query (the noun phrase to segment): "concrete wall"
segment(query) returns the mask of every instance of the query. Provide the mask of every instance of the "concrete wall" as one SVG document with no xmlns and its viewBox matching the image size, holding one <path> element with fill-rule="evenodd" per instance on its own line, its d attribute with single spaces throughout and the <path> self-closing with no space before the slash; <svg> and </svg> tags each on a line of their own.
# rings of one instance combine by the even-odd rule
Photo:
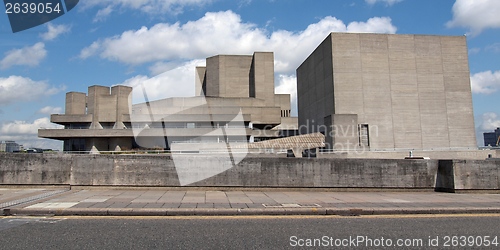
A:
<svg viewBox="0 0 500 250">
<path fill-rule="evenodd" d="M 301 134 L 320 132 L 325 131 L 317 131 L 316 126 L 323 125 L 325 116 L 335 113 L 333 85 L 333 71 L 331 47 L 332 47 L 331 38 L 329 35 L 315 50 L 300 66 L 297 70 L 297 101 L 299 117 L 299 126 L 301 126 Z"/>
<path fill-rule="evenodd" d="M 359 136 L 358 135 L 358 119 L 357 115 L 353 114 L 333 114 L 326 117 L 325 120 L 325 126 L 327 127 L 327 131 L 326 135 L 333 135 L 331 136 L 326 136 L 325 138 L 326 148 L 338 150 L 346 150 L 346 145 L 357 145 Z M 332 140 L 333 137 L 336 140 Z"/>
<path fill-rule="evenodd" d="M 269 157 L 248 157 L 235 167 L 212 177 L 195 183 L 189 186 L 252 187 L 310 187 L 339 188 L 424 188 L 431 189 L 435 187 L 439 168 L 454 167 L 453 188 L 462 189 L 499 189 L 500 160 L 472 161 L 452 161 L 451 166 L 449 161 L 429 160 L 347 159 L 300 159 Z M 0 154 L 0 184 L 40 185 L 51 184 L 92 185 L 160 186 L 180 186 L 174 162 L 170 156 L 164 155 L 67 155 L 45 154 Z M 188 167 L 195 169 L 197 173 L 208 171 L 221 165 L 223 159 L 192 155 L 186 155 L 184 163 Z M 442 186 L 446 184 L 437 183 Z"/>
<path fill-rule="evenodd" d="M 381 34 L 357 34 L 331 33 L 297 70 L 298 86 L 299 125 L 314 124 L 323 125 L 323 118 L 333 114 L 357 114 L 359 124 L 369 124 L 371 149 L 411 148 L 424 149 L 439 148 L 476 147 L 466 39 L 462 36 L 393 35 Z"/>
<path fill-rule="evenodd" d="M 409 156 L 409 152 L 412 151 L 414 157 L 427 157 L 431 159 L 452 159 L 475 160 L 486 160 L 490 154 L 492 158 L 496 158 L 500 157 L 499 150 L 424 150 L 418 150 L 412 149 L 393 151 L 371 151 L 365 150 L 361 147 L 354 148 L 350 148 L 350 151 L 342 151 L 318 153 L 318 158 L 342 158 L 355 159 L 359 158 L 370 159 L 403 159 Z"/>
<path fill-rule="evenodd" d="M 52 156 L 29 154 L 0 154 L 0 184 L 29 184 L 71 184 L 70 179 L 73 162 L 73 156 L 69 155 L 56 156 Z"/>
<path fill-rule="evenodd" d="M 250 81 L 250 70 L 253 58 L 252 56 L 222 55 L 212 57 L 208 58 L 207 59 L 206 78 L 207 84 L 206 83 L 207 89 L 206 96 L 227 97 L 250 97 L 250 89 L 249 85 Z"/>
<path fill-rule="evenodd" d="M 218 186 L 221 182 L 227 186 L 272 187 L 296 187 L 351 188 L 433 188 L 435 181 L 435 175 L 438 165 L 438 161 L 416 161 L 392 160 L 334 159 L 319 159 L 265 158 L 247 158 L 237 167 L 194 184 L 200 186 Z"/>
<path fill-rule="evenodd" d="M 209 178 L 190 185 L 197 187 L 257 187 L 336 188 L 385 188 L 434 189 L 438 191 L 452 192 L 468 190 L 500 190 L 500 159 L 476 160 L 412 160 L 364 159 L 302 159 L 267 157 L 245 159 L 235 167 Z M 92 155 L 0 154 L 0 185 L 76 185 L 155 186 L 176 187 L 180 186 L 174 162 L 170 156 L 160 155 Z M 192 164 L 191 168 L 196 169 L 196 173 L 208 172 L 224 163 L 224 159 L 210 158 L 202 156 L 186 156 L 183 163 Z"/>
<path fill-rule="evenodd" d="M 500 190 L 500 159 L 490 159 L 481 161 L 475 160 L 449 160 L 441 161 L 438 171 L 436 187 L 436 191 L 452 192 L 466 190 Z"/>
</svg>

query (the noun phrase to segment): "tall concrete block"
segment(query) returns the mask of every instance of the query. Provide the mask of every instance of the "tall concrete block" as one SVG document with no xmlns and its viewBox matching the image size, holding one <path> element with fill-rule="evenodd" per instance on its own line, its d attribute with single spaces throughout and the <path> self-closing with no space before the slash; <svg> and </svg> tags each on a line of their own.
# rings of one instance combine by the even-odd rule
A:
<svg viewBox="0 0 500 250">
<path fill-rule="evenodd" d="M 66 95 L 65 114 L 68 115 L 82 115 L 86 114 L 86 110 L 87 106 L 86 99 L 87 98 L 85 93 L 77 92 L 68 92 Z"/>
<path fill-rule="evenodd" d="M 110 94 L 110 89 L 109 87 L 94 85 L 95 86 L 90 86 L 88 89 L 88 113 L 91 114 L 98 114 L 98 112 L 100 105 L 99 106 L 100 102 L 102 96 L 109 96 Z"/>
<path fill-rule="evenodd" d="M 111 96 L 116 99 L 115 116 L 114 124 L 113 129 L 124 129 L 126 128 L 123 122 L 123 117 L 131 114 L 129 108 L 132 104 L 132 92 L 133 88 L 126 86 L 122 86 L 118 85 L 120 86 L 115 86 L 111 87 Z"/>
<path fill-rule="evenodd" d="M 328 36 L 304 62 L 297 70 L 297 89 L 299 94 L 297 98 L 299 117 L 299 124 L 302 124 L 300 133 L 312 133 L 312 131 L 318 131 L 318 126 L 324 126 L 324 121 L 325 117 L 335 112 L 334 101 L 335 103 L 333 88 L 334 83 L 333 66 L 336 62 L 332 62 L 332 43 L 331 36 Z M 317 73 L 315 69 L 321 69 L 323 74 Z M 331 92 L 325 90 L 332 90 Z"/>
<path fill-rule="evenodd" d="M 412 35 L 363 34 L 331 33 L 297 70 L 299 113 L 299 124 L 304 126 L 309 119 L 320 120 L 331 114 L 358 114 L 358 122 L 378 131 L 376 138 L 370 138 L 370 149 L 421 149 L 463 147 L 471 147 L 476 144 L 473 120 L 466 41 L 464 37 Z M 333 89 L 327 89 L 330 81 L 329 76 L 333 76 Z M 333 68 L 324 67 L 327 61 Z"/>
<path fill-rule="evenodd" d="M 240 56 L 220 55 L 219 82 L 219 86 L 220 90 L 219 95 L 221 97 L 249 97 L 249 77 L 252 58 L 251 56 Z"/>
<path fill-rule="evenodd" d="M 274 91 L 269 91 L 274 88 L 274 56 L 272 52 L 255 52 L 253 56 L 252 65 L 251 64 L 254 82 L 254 88 L 255 98 L 263 99 L 266 105 L 274 105 Z"/>
<path fill-rule="evenodd" d="M 102 126 L 105 122 L 107 128 L 113 128 L 109 126 L 114 126 L 114 124 L 117 119 L 117 108 L 118 104 L 116 96 L 109 95 L 107 96 L 100 96 L 99 99 L 99 107 L 94 114 L 94 115 L 101 124 Z"/>
<path fill-rule="evenodd" d="M 220 66 L 220 57 L 218 56 L 213 56 L 215 57 L 210 57 L 206 59 L 206 82 L 207 82 L 205 95 L 207 96 L 214 97 L 218 97 L 220 94 L 220 89 L 219 85 L 220 79 L 220 74 L 219 70 Z"/>
</svg>

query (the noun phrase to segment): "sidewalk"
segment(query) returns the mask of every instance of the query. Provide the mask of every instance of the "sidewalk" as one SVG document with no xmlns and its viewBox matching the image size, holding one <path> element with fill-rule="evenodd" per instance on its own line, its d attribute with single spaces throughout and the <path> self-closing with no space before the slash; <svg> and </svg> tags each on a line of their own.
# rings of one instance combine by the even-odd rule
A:
<svg viewBox="0 0 500 250">
<path fill-rule="evenodd" d="M 299 191 L 275 191 L 271 189 L 262 191 L 219 191 L 143 189 L 120 189 L 92 188 L 77 190 L 72 190 L 61 188 L 16 189 L 0 188 L 1 215 L 52 215 L 69 216 L 73 215 L 132 216 L 220 215 L 347 215 L 414 214 L 446 214 L 469 213 L 500 213 L 500 194 L 471 193 L 459 194 L 428 192 L 379 192 L 375 191 L 361 192 Z M 27 198 L 34 197 L 38 199 L 9 206 L 6 201 L 22 201 L 21 197 Z M 50 196 L 44 199 L 43 194 Z"/>
</svg>

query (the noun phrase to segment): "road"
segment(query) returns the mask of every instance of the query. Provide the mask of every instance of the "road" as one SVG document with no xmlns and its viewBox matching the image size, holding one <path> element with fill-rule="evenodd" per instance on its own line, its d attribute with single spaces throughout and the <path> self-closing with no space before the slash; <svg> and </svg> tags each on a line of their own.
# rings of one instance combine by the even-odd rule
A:
<svg viewBox="0 0 500 250">
<path fill-rule="evenodd" d="M 309 245 L 335 247 L 344 245 L 340 249 L 377 249 L 389 244 L 395 249 L 444 249 L 446 242 L 452 248 L 465 244 L 464 249 L 473 249 L 469 246 L 485 245 L 488 241 L 491 249 L 500 248 L 500 215 L 442 216 L 332 217 L 306 217 L 302 216 L 288 217 L 114 217 L 6 217 L 0 218 L 0 249 L 7 249 L 294 249 Z M 438 246 L 430 247 L 431 243 Z M 468 236 L 462 239 L 458 236 Z M 396 246 L 401 244 L 409 246 Z M 409 247 L 417 245 L 421 247 Z"/>
</svg>

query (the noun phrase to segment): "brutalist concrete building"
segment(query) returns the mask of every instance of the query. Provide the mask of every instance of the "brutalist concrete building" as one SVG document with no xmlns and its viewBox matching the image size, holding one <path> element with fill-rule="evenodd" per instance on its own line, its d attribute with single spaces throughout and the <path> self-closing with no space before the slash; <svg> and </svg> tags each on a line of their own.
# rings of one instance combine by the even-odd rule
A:
<svg viewBox="0 0 500 250">
<path fill-rule="evenodd" d="M 325 133 L 327 146 L 336 149 L 354 149 L 360 147 L 372 150 L 477 148 L 475 135 L 466 36 L 445 36 L 331 33 L 297 69 L 298 114 L 301 133 L 321 132 Z"/>
<path fill-rule="evenodd" d="M 220 55 L 207 58 L 205 67 L 196 67 L 196 97 L 170 98 L 131 105 L 132 87 L 122 86 L 107 87 L 101 86 L 92 86 L 88 88 L 88 93 L 70 92 L 66 94 L 66 103 L 65 114 L 51 115 L 51 122 L 64 125 L 64 129 L 39 129 L 39 137 L 64 140 L 64 151 L 88 151 L 92 150 L 107 151 L 141 148 L 154 148 L 171 149 L 174 143 L 180 149 L 197 151 L 204 146 L 210 148 L 219 143 L 242 143 L 262 141 L 297 134 L 297 118 L 290 117 L 290 94 L 274 94 L 274 55 L 269 52 L 257 52 L 252 55 Z"/>
</svg>

